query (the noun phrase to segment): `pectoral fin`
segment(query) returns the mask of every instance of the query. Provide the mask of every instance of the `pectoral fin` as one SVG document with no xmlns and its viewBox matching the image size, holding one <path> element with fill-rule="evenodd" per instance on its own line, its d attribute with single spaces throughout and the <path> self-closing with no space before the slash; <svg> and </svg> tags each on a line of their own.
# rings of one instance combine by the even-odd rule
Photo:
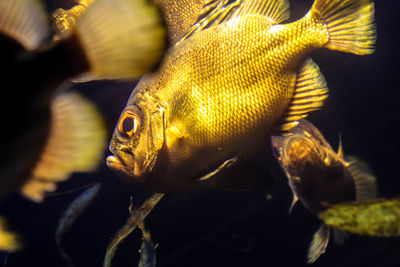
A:
<svg viewBox="0 0 400 267">
<path fill-rule="evenodd" d="M 45 147 L 39 161 L 34 168 L 32 177 L 22 186 L 21 190 L 23 195 L 32 200 L 38 202 L 42 201 L 46 192 L 50 192 L 56 190 L 56 183 L 68 179 L 73 172 L 93 171 L 101 159 L 105 146 L 106 133 L 101 116 L 93 105 L 78 94 L 69 92 L 58 96 L 54 101 L 51 108 L 52 114 L 52 119 L 50 133 Z"/>
<path fill-rule="evenodd" d="M 233 165 L 235 163 L 236 163 L 239 157 L 237 156 L 236 156 L 232 158 L 227 160 L 224 162 L 214 170 L 211 172 L 203 176 L 198 179 L 200 181 L 204 181 L 209 179 L 217 174 Z"/>
<path fill-rule="evenodd" d="M 377 189 L 376 178 L 372 171 L 367 164 L 363 161 L 354 156 L 349 156 L 347 157 L 350 162 L 348 169 L 352 176 L 353 177 L 356 189 L 356 200 L 359 201 L 367 200 L 371 199 L 376 198 L 377 194 Z"/>
<path fill-rule="evenodd" d="M 317 110 L 323 106 L 324 102 L 328 96 L 328 89 L 325 80 L 318 67 L 311 59 L 307 59 L 298 72 L 294 95 L 288 107 L 278 123 L 275 130 L 279 132 L 286 132 L 294 127 L 298 124 L 300 119 L 307 117 L 309 112 Z"/>
<path fill-rule="evenodd" d="M 291 214 L 295 205 L 298 201 L 299 200 L 297 196 L 296 196 L 294 193 L 293 198 L 291 205 L 289 209 L 289 214 Z"/>
</svg>

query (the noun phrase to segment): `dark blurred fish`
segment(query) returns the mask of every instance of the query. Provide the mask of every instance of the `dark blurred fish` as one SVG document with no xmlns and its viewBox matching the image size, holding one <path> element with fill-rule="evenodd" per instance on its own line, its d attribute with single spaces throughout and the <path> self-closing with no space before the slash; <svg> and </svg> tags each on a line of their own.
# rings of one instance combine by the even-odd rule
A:
<svg viewBox="0 0 400 267">
<path fill-rule="evenodd" d="M 296 127 L 290 130 L 287 136 L 275 136 L 271 137 L 273 151 L 276 158 L 279 162 L 287 177 L 289 185 L 293 194 L 293 201 L 290 211 L 298 200 L 312 213 L 316 215 L 332 206 L 334 204 L 349 201 L 370 199 L 376 197 L 376 183 L 375 178 L 365 163 L 353 157 L 344 158 L 341 143 L 337 154 L 316 127 L 306 120 L 302 119 Z M 324 253 L 328 244 L 330 236 L 330 229 L 324 223 L 314 235 L 308 253 L 308 264 L 316 261 L 320 255 Z M 335 231 L 337 242 L 343 242 L 343 233 Z"/>
<path fill-rule="evenodd" d="M 265 144 L 273 131 L 284 132 L 295 126 L 301 118 L 306 117 L 308 113 L 321 107 L 327 96 L 326 84 L 316 64 L 303 58 L 311 51 L 322 47 L 359 54 L 372 54 L 375 41 L 374 6 L 373 1 L 357 0 L 316 0 L 310 11 L 304 18 L 289 24 L 278 24 L 288 17 L 289 5 L 287 1 L 274 0 L 250 1 L 210 1 L 211 8 L 204 17 L 200 16 L 198 21 L 169 51 L 157 73 L 145 76 L 136 87 L 120 117 L 110 144 L 110 150 L 114 155 L 107 158 L 108 166 L 143 187 L 158 192 L 176 192 L 215 187 L 211 178 L 247 158 Z"/>
<path fill-rule="evenodd" d="M 57 228 L 55 233 L 56 243 L 63 257 L 72 264 L 71 260 L 62 248 L 61 244 L 61 240 L 63 236 L 72 226 L 75 222 L 78 217 L 85 211 L 91 202 L 97 194 L 100 188 L 100 184 L 96 184 L 85 190 L 83 193 L 82 193 L 73 201 L 71 203 L 65 211 L 57 224 Z"/>
<path fill-rule="evenodd" d="M 343 203 L 335 205 L 318 215 L 321 220 L 323 220 L 325 224 L 349 232 L 364 235 L 387 237 L 400 236 L 400 199 L 396 198 L 394 199 L 380 199 Z"/>
<path fill-rule="evenodd" d="M 3 130 L 1 141 L 0 172 L 0 197 L 11 191 L 21 188 L 25 196 L 36 201 L 41 201 L 45 191 L 54 191 L 55 182 L 65 180 L 72 172 L 93 170 L 102 157 L 105 140 L 105 131 L 100 114 L 92 104 L 76 93 L 64 92 L 60 85 L 65 80 L 86 72 L 104 78 L 133 78 L 153 69 L 160 59 L 165 47 L 165 34 L 158 9 L 144 0 L 96 0 L 79 18 L 79 22 L 56 42 L 53 41 L 53 35 L 47 13 L 41 0 L 0 0 L 0 46 L 2 58 L 0 73 L 4 89 L 1 108 Z"/>
</svg>

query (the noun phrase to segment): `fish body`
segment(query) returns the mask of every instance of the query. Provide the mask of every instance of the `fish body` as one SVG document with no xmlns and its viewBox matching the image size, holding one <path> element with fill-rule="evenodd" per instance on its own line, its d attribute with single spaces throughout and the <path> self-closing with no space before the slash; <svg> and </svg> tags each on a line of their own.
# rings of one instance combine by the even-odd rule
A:
<svg viewBox="0 0 400 267">
<path fill-rule="evenodd" d="M 272 131 L 282 132 L 287 131 L 309 112 L 320 108 L 327 96 L 326 84 L 316 65 L 310 60 L 305 60 L 306 55 L 313 50 L 324 47 L 361 54 L 371 53 L 374 33 L 372 1 L 345 1 L 345 8 L 341 9 L 339 1 L 316 1 L 310 12 L 304 18 L 289 24 L 277 24 L 288 17 L 288 5 L 286 1 L 269 0 L 265 1 L 234 1 L 235 8 L 227 6 L 210 12 L 210 19 L 197 24 L 170 49 L 157 73 L 143 78 L 134 90 L 120 118 L 109 148 L 114 155 L 108 158 L 108 165 L 146 187 L 156 191 L 184 191 L 199 187 L 206 187 L 211 177 L 251 155 L 267 142 Z M 341 12 L 350 13 L 349 6 L 356 13 L 367 13 L 364 27 L 368 28 L 363 49 L 338 47 L 330 35 L 333 24 L 341 24 L 330 18 Z"/>
<path fill-rule="evenodd" d="M 370 199 L 376 197 L 376 185 L 375 178 L 365 164 L 353 157 L 347 160 L 344 156 L 340 145 L 338 153 L 336 153 L 315 126 L 306 120 L 302 119 L 296 127 L 290 130 L 288 135 L 284 136 L 272 136 L 271 140 L 274 154 L 285 173 L 294 198 L 291 208 L 299 200 L 312 214 L 317 215 L 335 204 L 350 201 Z M 314 262 L 320 255 L 324 253 L 329 240 L 330 230 L 326 225 L 322 225 L 314 236 L 308 255 L 308 259 L 309 263 Z M 342 233 L 336 232 L 338 240 Z"/>
<path fill-rule="evenodd" d="M 400 236 L 400 226 L 399 222 L 400 218 L 400 200 L 397 198 L 393 199 L 378 199 L 343 203 L 337 204 L 318 215 L 326 224 L 348 232 L 364 235 L 387 237 Z"/>
<path fill-rule="evenodd" d="M 2 131 L 0 163 L 0 198 L 12 191 L 21 190 L 27 198 L 37 201 L 42 201 L 44 191 L 55 191 L 55 182 L 67 179 L 72 172 L 93 170 L 99 161 L 104 149 L 105 129 L 100 115 L 92 103 L 75 93 L 69 92 L 59 86 L 65 81 L 79 74 L 87 73 L 106 78 L 135 78 L 157 65 L 166 45 L 164 29 L 157 8 L 141 0 L 98 0 L 90 6 L 68 32 L 55 41 L 44 3 L 39 0 L 0 0 L 0 46 L 2 53 L 0 73 L 4 86 L 3 103 L 1 107 L 2 121 L 7 130 Z M 124 42 L 119 41 L 124 37 Z"/>
</svg>

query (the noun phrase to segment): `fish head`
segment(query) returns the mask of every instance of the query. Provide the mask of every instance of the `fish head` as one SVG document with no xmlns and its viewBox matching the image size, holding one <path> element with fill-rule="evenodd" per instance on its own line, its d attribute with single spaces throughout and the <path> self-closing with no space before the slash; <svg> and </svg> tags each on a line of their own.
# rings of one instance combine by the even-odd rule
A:
<svg viewBox="0 0 400 267">
<path fill-rule="evenodd" d="M 318 130 L 312 124 L 305 120 L 301 120 L 299 125 L 293 129 L 285 136 L 273 136 L 271 140 L 272 142 L 273 152 L 275 157 L 288 175 L 293 176 L 300 176 L 304 181 L 308 177 L 322 175 L 322 177 L 336 176 L 343 168 L 343 162 L 337 155 Z"/>
<path fill-rule="evenodd" d="M 153 96 L 147 90 L 143 93 L 135 93 L 135 90 L 121 114 L 110 143 L 109 148 L 114 155 L 107 157 L 107 166 L 132 182 L 141 184 L 146 182 L 148 177 L 157 169 L 156 166 L 159 159 L 159 155 L 165 143 L 165 110 Z"/>
</svg>

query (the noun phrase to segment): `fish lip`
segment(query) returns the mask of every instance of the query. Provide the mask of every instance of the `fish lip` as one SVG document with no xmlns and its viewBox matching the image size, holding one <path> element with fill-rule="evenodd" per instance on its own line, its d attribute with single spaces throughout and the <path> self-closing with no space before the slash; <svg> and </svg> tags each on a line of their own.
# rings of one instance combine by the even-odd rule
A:
<svg viewBox="0 0 400 267">
<path fill-rule="evenodd" d="M 132 153 L 126 151 L 120 150 L 115 149 L 110 146 L 110 148 L 109 148 L 113 155 L 108 156 L 106 160 L 106 163 L 109 168 L 113 170 L 121 171 L 129 175 L 129 171 L 134 165 L 134 157 Z"/>
</svg>

